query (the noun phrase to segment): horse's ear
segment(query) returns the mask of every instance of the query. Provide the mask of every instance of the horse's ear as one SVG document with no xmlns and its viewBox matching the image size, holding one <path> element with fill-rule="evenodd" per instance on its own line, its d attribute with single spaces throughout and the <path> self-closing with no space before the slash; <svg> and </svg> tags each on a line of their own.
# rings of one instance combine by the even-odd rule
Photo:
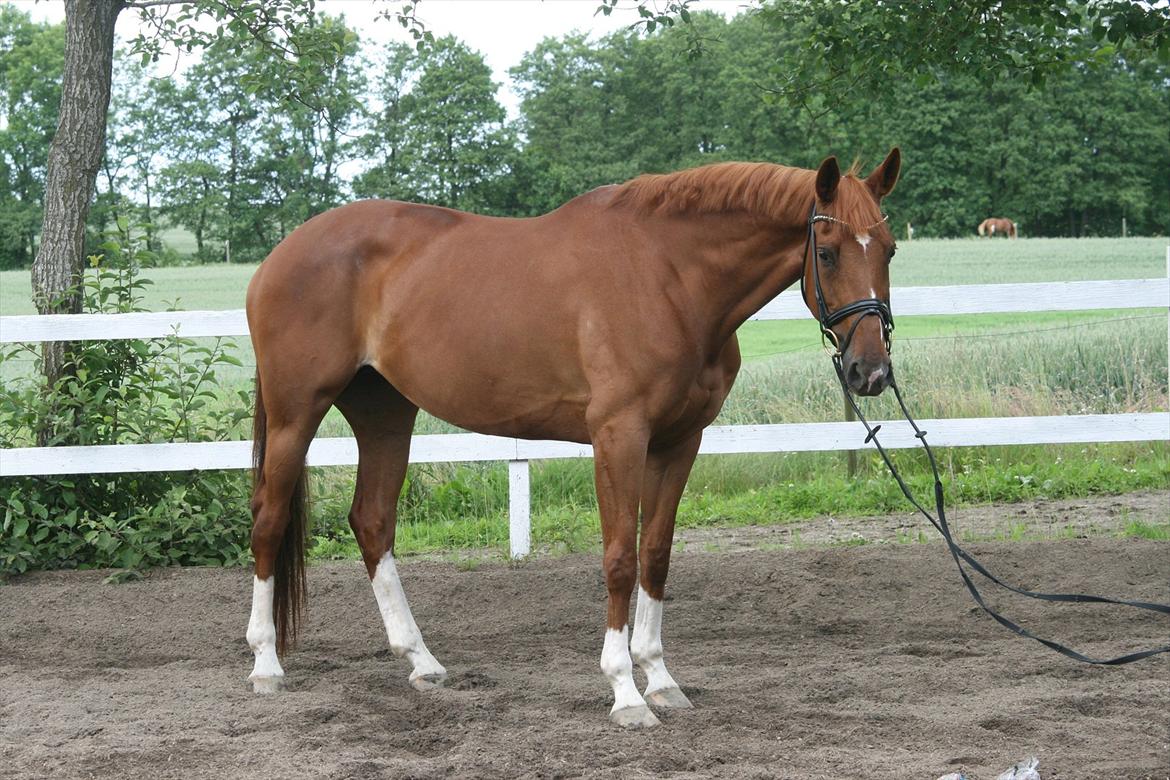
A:
<svg viewBox="0 0 1170 780">
<path fill-rule="evenodd" d="M 892 191 L 899 177 L 901 157 L 899 147 L 893 147 L 883 162 L 866 178 L 866 183 L 876 199 L 880 200 Z"/>
<path fill-rule="evenodd" d="M 834 200 L 841 176 L 839 165 L 835 156 L 830 156 L 821 163 L 817 171 L 815 187 L 817 197 L 823 204 L 829 204 Z"/>
</svg>

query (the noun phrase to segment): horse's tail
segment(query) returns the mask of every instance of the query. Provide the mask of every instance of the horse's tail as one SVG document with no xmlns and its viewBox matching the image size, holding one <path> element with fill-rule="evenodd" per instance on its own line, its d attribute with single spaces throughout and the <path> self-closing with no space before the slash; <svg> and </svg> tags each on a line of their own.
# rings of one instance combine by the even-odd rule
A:
<svg viewBox="0 0 1170 780">
<path fill-rule="evenodd" d="M 977 228 L 978 235 L 982 237 L 985 236 L 985 232 L 987 224 L 987 220 L 985 220 L 979 224 Z"/>
<path fill-rule="evenodd" d="M 1017 239 L 1017 226 L 1014 221 L 1008 220 L 1009 231 L 1009 235 L 1011 239 Z"/>
<path fill-rule="evenodd" d="M 289 502 L 289 520 L 280 543 L 274 565 L 273 613 L 278 654 L 283 655 L 295 644 L 297 629 L 303 605 L 306 599 L 305 558 L 305 542 L 308 512 L 308 494 L 307 475 L 302 467 Z M 260 484 L 264 465 L 266 447 L 267 421 L 261 388 L 260 375 L 257 371 L 255 383 L 255 410 L 253 424 L 253 506 L 256 506 L 256 491 Z"/>
</svg>

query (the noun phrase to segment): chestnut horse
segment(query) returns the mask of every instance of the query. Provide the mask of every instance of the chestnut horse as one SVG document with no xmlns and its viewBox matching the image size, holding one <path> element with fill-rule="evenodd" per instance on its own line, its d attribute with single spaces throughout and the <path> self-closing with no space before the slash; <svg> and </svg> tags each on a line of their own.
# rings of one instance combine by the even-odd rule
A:
<svg viewBox="0 0 1170 780">
<path fill-rule="evenodd" d="M 247 639 L 255 654 L 254 691 L 275 692 L 284 682 L 279 657 L 295 638 L 297 615 L 304 597 L 304 460 L 310 441 L 330 406 L 337 406 L 352 427 L 360 454 L 350 518 L 394 654 L 411 662 L 410 682 L 420 690 L 440 684 L 447 673 L 425 645 L 402 590 L 393 555 L 397 501 L 406 470 L 413 425 L 418 409 L 480 434 L 592 443 L 608 606 L 600 664 L 615 694 L 610 719 L 625 727 L 658 723 L 648 706 L 691 706 L 664 664 L 660 628 L 676 511 L 705 427 L 716 418 L 741 365 L 735 330 L 767 302 L 805 275 L 810 208 L 816 207 L 815 234 L 821 286 L 831 310 L 858 299 L 889 300 L 888 265 L 895 245 L 878 206 L 899 178 L 900 154 L 897 148 L 864 180 L 829 157 L 814 171 L 761 163 L 724 163 L 597 188 L 538 218 L 490 218 L 437 207 L 390 201 L 360 201 L 316 216 L 290 234 L 261 265 L 247 289 L 247 313 L 257 364 L 253 514 L 254 592 Z M 888 384 L 889 360 L 880 319 L 860 313 L 834 324 L 834 334 L 849 341 L 842 362 L 853 391 L 874 396 Z M 634 685 L 632 663 L 637 662 L 649 681 L 643 695 Z M 631 639 L 628 610 L 635 584 L 640 585 Z M 816 312 L 811 281 L 805 301 Z"/>
<path fill-rule="evenodd" d="M 1017 237 L 1017 231 L 1015 223 L 1011 220 L 1006 218 L 989 218 L 980 223 L 977 229 L 980 236 L 993 237 L 997 235 L 1003 235 L 1013 239 Z"/>
</svg>

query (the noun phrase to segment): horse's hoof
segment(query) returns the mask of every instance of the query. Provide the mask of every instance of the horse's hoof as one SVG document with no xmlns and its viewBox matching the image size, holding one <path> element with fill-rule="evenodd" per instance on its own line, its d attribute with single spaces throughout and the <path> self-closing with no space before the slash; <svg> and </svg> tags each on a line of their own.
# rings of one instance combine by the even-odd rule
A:
<svg viewBox="0 0 1170 780">
<path fill-rule="evenodd" d="M 610 712 L 610 718 L 613 723 L 624 728 L 649 728 L 659 725 L 660 721 L 650 710 L 646 705 L 637 705 L 639 706 L 628 707 Z"/>
<path fill-rule="evenodd" d="M 656 707 L 676 709 L 690 709 L 694 706 L 678 687 L 670 687 L 647 693 L 645 697 L 648 703 Z"/>
<path fill-rule="evenodd" d="M 416 690 L 425 692 L 441 688 L 447 676 L 445 672 L 439 672 L 437 673 L 429 673 L 410 677 L 410 683 Z"/>
<path fill-rule="evenodd" d="M 285 689 L 285 683 L 283 675 L 278 676 L 253 676 L 249 678 L 253 685 L 253 692 L 259 694 L 272 694 L 277 693 Z"/>
</svg>

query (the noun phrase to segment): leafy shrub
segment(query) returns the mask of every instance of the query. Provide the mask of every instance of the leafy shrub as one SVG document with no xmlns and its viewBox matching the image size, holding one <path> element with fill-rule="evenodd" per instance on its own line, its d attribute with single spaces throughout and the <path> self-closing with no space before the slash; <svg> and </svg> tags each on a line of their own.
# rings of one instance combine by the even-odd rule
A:
<svg viewBox="0 0 1170 780">
<path fill-rule="evenodd" d="M 0 571 L 21 572 L 35 568 L 82 567 L 138 567 L 175 564 L 235 564 L 247 559 L 249 481 L 245 472 L 187 472 L 183 473 L 103 474 L 0 479 Z M 174 334 L 168 338 L 81 342 L 72 345 L 69 371 L 50 388 L 40 376 L 17 376 L 0 388 L 0 443 L 6 448 L 32 445 L 40 433 L 52 444 L 91 445 L 183 441 L 210 441 L 236 438 L 252 406 L 249 393 L 241 390 L 226 398 L 217 388 L 216 368 L 239 364 L 230 341 L 218 339 L 209 347 Z M 152 257 L 132 237 L 126 242 L 108 240 L 90 260 L 91 267 L 84 284 L 84 310 L 91 313 L 141 312 L 141 290 L 151 283 L 138 272 Z M 35 354 L 31 346 L 19 345 L 0 350 L 0 365 Z"/>
</svg>

